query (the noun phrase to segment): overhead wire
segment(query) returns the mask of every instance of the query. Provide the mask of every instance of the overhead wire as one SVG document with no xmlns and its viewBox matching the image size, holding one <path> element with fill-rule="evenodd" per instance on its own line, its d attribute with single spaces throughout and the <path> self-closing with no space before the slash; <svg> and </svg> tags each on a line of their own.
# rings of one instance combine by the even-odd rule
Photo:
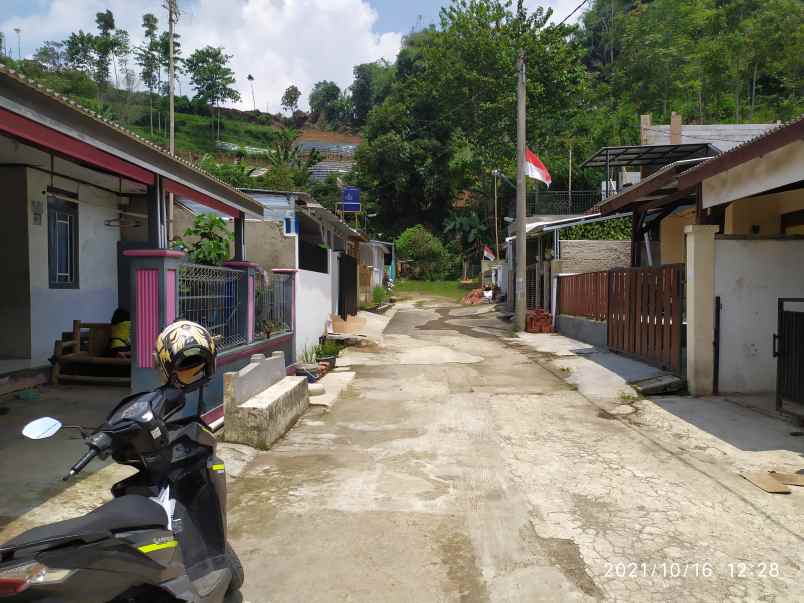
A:
<svg viewBox="0 0 804 603">
<path fill-rule="evenodd" d="M 558 26 L 562 25 L 570 18 L 581 8 L 590 0 L 583 0 L 577 7 L 560 22 L 559 21 Z"/>
</svg>

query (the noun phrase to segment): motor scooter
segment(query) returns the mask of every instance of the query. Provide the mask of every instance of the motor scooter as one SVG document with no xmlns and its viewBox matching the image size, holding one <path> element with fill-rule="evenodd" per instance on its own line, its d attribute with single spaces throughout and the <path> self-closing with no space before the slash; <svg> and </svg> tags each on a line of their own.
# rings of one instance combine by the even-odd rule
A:
<svg viewBox="0 0 804 603">
<path fill-rule="evenodd" d="M 241 563 L 227 541 L 226 512 L 226 479 L 224 462 L 215 455 L 216 439 L 200 416 L 199 404 L 189 413 L 185 411 L 186 399 L 182 392 L 166 385 L 153 391 L 126 397 L 111 411 L 104 424 L 90 433 L 80 430 L 88 451 L 72 467 L 64 480 L 79 474 L 93 459 L 111 457 L 118 463 L 135 467 L 138 472 L 112 486 L 113 499 L 85 515 L 31 529 L 0 546 L 0 599 L 8 596 L 10 601 L 105 603 L 152 603 L 157 602 L 222 603 L 227 594 L 238 590 L 245 580 Z M 22 434 L 32 439 L 50 438 L 63 427 L 55 418 L 43 417 L 26 425 Z"/>
</svg>

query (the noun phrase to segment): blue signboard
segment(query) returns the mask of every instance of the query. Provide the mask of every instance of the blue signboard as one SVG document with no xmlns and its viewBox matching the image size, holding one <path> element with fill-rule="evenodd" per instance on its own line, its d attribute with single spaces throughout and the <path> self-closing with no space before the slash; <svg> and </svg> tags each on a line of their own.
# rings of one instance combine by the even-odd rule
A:
<svg viewBox="0 0 804 603">
<path fill-rule="evenodd" d="M 342 199 L 341 208 L 343 212 L 361 212 L 360 195 L 360 189 L 355 187 L 345 187 L 342 192 Z"/>
</svg>

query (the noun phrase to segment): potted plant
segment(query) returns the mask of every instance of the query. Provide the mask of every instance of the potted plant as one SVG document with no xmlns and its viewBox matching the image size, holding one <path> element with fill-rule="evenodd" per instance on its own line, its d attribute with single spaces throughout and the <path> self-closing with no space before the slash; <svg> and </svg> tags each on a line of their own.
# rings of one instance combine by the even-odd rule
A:
<svg viewBox="0 0 804 603">
<path fill-rule="evenodd" d="M 297 364 L 297 374 L 305 375 L 310 383 L 313 383 L 318 380 L 320 374 L 319 367 L 316 358 L 316 353 L 315 348 L 311 348 L 305 347 L 304 351 L 302 354 L 302 361 Z"/>
<path fill-rule="evenodd" d="M 325 340 L 320 345 L 316 346 L 316 359 L 319 363 L 324 362 L 327 364 L 330 370 L 335 369 L 337 357 L 340 351 L 340 347 L 335 341 Z"/>
</svg>

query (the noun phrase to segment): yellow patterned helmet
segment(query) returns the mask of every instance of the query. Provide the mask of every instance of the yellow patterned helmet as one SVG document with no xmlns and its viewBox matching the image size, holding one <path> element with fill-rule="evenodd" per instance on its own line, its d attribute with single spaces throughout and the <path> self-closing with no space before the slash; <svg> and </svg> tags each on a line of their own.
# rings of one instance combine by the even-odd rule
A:
<svg viewBox="0 0 804 603">
<path fill-rule="evenodd" d="M 166 327 L 156 339 L 156 358 L 163 382 L 186 391 L 191 391 L 207 383 L 215 373 L 216 345 L 208 330 L 196 323 L 189 321 L 177 321 Z"/>
</svg>

